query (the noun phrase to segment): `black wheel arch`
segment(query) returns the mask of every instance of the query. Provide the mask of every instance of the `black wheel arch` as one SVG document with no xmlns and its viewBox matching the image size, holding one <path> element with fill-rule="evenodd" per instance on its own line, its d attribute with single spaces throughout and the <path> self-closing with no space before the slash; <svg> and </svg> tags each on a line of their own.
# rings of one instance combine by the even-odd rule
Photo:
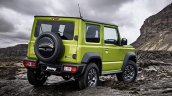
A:
<svg viewBox="0 0 172 96">
<path fill-rule="evenodd" d="M 137 62 L 136 58 L 136 54 L 133 52 L 127 52 L 125 55 L 123 62 L 122 68 L 122 72 L 123 71 L 125 67 L 128 63 L 126 63 L 130 60 L 135 62 L 136 63 Z"/>
<path fill-rule="evenodd" d="M 87 52 L 89 53 L 85 53 L 82 59 L 81 64 L 86 64 L 86 66 L 91 62 L 97 63 L 95 64 L 98 66 L 99 70 L 99 75 L 103 74 L 102 73 L 102 61 L 101 57 L 98 53 L 94 52 Z M 85 72 L 85 69 L 84 70 Z"/>
</svg>

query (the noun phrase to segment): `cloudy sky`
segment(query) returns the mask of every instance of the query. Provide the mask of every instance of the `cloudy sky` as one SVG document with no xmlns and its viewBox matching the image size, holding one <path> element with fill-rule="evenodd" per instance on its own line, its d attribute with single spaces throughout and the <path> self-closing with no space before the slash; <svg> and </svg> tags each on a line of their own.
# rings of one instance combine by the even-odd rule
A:
<svg viewBox="0 0 172 96">
<path fill-rule="evenodd" d="M 155 14 L 161 10 L 166 6 L 172 2 L 171 0 L 0 0 L 0 47 L 4 47 L 16 45 L 16 44 L 27 43 L 29 38 L 33 22 L 34 16 L 35 15 L 48 15 L 69 16 L 73 16 L 77 17 L 79 16 L 77 4 L 79 1 L 83 17 L 88 19 L 106 22 L 112 23 L 118 25 L 122 36 L 128 39 L 129 43 L 131 43 L 137 39 L 140 34 L 139 30 L 145 19 L 150 16 L 154 14 Z"/>
</svg>

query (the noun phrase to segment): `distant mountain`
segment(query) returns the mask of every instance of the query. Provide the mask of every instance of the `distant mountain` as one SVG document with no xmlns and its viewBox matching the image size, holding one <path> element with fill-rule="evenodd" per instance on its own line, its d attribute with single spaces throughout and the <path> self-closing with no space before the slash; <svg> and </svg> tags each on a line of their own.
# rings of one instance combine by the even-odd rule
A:
<svg viewBox="0 0 172 96">
<path fill-rule="evenodd" d="M 0 48 L 0 60 L 11 58 L 8 60 L 13 59 L 21 59 L 25 57 L 27 53 L 27 49 L 28 45 L 26 44 L 20 44 L 15 46 L 4 48 Z"/>
<path fill-rule="evenodd" d="M 151 16 L 145 20 L 143 25 L 142 26 L 140 30 L 141 35 L 139 37 L 132 45 L 139 50 L 163 50 L 172 51 L 172 4 L 170 4 L 158 13 L 152 16 Z"/>
</svg>

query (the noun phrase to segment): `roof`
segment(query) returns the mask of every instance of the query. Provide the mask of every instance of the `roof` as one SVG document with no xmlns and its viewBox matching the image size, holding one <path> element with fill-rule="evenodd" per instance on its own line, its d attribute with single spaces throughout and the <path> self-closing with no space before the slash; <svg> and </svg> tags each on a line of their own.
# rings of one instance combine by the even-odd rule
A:
<svg viewBox="0 0 172 96">
<path fill-rule="evenodd" d="M 91 20 L 79 17 L 72 17 L 60 16 L 33 16 L 36 17 L 58 17 L 67 18 L 71 18 L 82 19 L 83 21 L 92 22 L 103 24 L 108 25 L 119 27 L 117 25 L 110 23 L 97 21 L 95 20 Z"/>
</svg>

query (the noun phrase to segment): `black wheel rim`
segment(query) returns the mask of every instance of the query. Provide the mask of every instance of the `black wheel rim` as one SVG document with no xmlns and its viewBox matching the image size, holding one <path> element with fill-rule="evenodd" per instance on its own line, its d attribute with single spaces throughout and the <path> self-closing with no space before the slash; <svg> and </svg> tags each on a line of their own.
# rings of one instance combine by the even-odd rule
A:
<svg viewBox="0 0 172 96">
<path fill-rule="evenodd" d="M 134 66 L 130 65 L 127 65 L 125 68 L 123 75 L 123 77 L 125 80 L 126 81 L 130 81 L 134 78 L 136 71 L 135 73 L 135 69 Z"/>
<path fill-rule="evenodd" d="M 93 68 L 89 70 L 88 75 L 88 86 L 91 87 L 95 87 L 97 83 L 97 73 L 96 69 Z"/>
</svg>

